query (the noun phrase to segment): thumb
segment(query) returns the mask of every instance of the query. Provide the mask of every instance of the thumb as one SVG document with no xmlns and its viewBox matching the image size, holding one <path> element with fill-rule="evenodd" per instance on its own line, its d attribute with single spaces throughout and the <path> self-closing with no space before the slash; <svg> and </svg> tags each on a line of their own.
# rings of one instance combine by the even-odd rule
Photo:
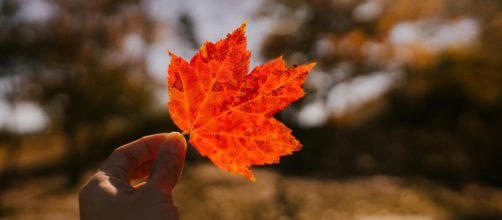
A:
<svg viewBox="0 0 502 220">
<path fill-rule="evenodd" d="M 160 147 L 149 178 L 147 182 L 152 187 L 161 189 L 170 192 L 174 187 L 178 181 L 183 169 L 186 155 L 186 142 L 184 138 L 180 133 L 176 132 L 171 133 L 167 134 L 164 141 Z"/>
</svg>

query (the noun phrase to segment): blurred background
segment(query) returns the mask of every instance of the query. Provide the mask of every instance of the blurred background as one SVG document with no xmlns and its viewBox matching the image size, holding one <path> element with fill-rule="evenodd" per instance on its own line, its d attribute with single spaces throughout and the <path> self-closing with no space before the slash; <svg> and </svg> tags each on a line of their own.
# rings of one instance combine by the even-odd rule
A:
<svg viewBox="0 0 502 220">
<path fill-rule="evenodd" d="M 417 220 L 440 219 L 502 219 L 502 0 L 260 0 L 250 1 L 222 0 L 0 0 L 0 219 L 78 219 L 77 193 L 79 189 L 114 148 L 145 135 L 176 130 L 167 112 L 166 68 L 169 62 L 168 49 L 189 60 L 205 40 L 218 41 L 248 18 L 248 46 L 253 54 L 251 68 L 282 54 L 289 65 L 319 62 L 305 84 L 306 96 L 275 116 L 290 127 L 304 146 L 301 151 L 282 159 L 280 164 L 256 169 L 258 183 L 220 171 L 190 148 L 186 168 L 175 195 L 183 219 L 409 219 Z"/>
</svg>

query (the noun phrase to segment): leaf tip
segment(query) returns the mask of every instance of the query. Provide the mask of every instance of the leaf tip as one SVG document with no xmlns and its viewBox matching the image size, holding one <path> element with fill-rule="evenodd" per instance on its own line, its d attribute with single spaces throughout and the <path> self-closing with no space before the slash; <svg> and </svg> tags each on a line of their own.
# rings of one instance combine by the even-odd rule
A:
<svg viewBox="0 0 502 220">
<path fill-rule="evenodd" d="M 238 28 L 241 30 L 244 32 L 245 32 L 248 22 L 248 21 L 246 18 L 242 23 L 240 27 Z"/>
<path fill-rule="evenodd" d="M 234 34 L 236 34 L 241 35 L 239 34 L 245 35 L 246 31 L 247 23 L 248 25 L 248 21 L 247 19 L 242 22 L 242 24 L 238 27 L 240 28 L 235 29 L 232 33 L 232 35 Z M 231 34 L 230 34 L 228 35 L 226 36 L 228 36 L 231 35 Z"/>
<path fill-rule="evenodd" d="M 312 62 L 308 64 L 305 65 L 308 70 L 312 69 L 317 63 L 318 62 L 313 61 L 315 62 Z"/>
<path fill-rule="evenodd" d="M 210 42 L 206 41 L 205 41 L 203 45 L 200 47 L 199 52 L 202 58 L 204 58 L 204 59 L 208 57 L 207 50 L 207 44 Z"/>
<path fill-rule="evenodd" d="M 168 55 L 171 57 L 177 56 L 170 50 L 168 50 Z"/>
<path fill-rule="evenodd" d="M 245 177 L 250 181 L 254 183 L 256 182 L 256 177 L 252 174 L 251 174 L 248 176 Z"/>
</svg>

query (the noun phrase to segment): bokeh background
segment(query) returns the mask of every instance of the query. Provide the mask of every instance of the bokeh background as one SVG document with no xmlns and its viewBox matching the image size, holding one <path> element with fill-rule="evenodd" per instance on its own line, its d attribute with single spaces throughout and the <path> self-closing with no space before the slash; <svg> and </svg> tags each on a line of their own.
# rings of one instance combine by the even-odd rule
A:
<svg viewBox="0 0 502 220">
<path fill-rule="evenodd" d="M 251 183 L 243 178 L 219 171 L 190 147 L 185 171 L 175 194 L 183 219 L 397 219 L 419 220 L 440 219 L 502 219 L 502 0 L 241 0 L 0 0 L 0 219 L 78 219 L 77 193 L 102 160 L 117 147 L 145 135 L 176 130 L 167 113 L 166 69 L 169 62 L 168 49 L 189 59 L 205 40 L 214 41 L 222 38 L 247 19 L 249 47 L 253 54 L 252 67 L 283 54 L 289 65 L 318 62 L 305 84 L 306 96 L 275 116 L 290 127 L 305 147 L 301 151 L 282 159 L 280 164 L 256 169 L 258 183 Z"/>
</svg>

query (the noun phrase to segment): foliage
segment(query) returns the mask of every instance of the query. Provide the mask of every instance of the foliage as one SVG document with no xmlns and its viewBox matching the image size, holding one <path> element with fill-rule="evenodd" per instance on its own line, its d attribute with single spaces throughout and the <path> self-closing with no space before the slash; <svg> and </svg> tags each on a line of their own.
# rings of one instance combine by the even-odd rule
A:
<svg viewBox="0 0 502 220">
<path fill-rule="evenodd" d="M 290 134 L 292 131 L 271 116 L 305 94 L 301 87 L 308 73 L 314 64 L 298 66 L 288 69 L 281 57 L 261 66 L 257 67 L 248 74 L 250 52 L 246 50 L 245 23 L 226 38 L 215 43 L 206 42 L 189 63 L 183 59 L 171 53 L 172 58 L 168 78 L 170 101 L 168 105 L 171 116 L 177 126 L 190 135 L 190 143 L 195 146 L 202 155 L 207 156 L 221 169 L 240 174 L 255 182 L 255 177 L 249 169 L 250 165 L 261 165 L 279 162 L 279 156 L 287 155 L 301 148 L 301 144 Z"/>
<path fill-rule="evenodd" d="M 20 22 L 13 16 L 1 20 L 3 26 L 0 36 L 0 55 L 1 75 L 15 74 L 22 76 L 21 88 L 16 96 L 18 100 L 22 99 L 34 101 L 40 104 L 50 117 L 52 132 L 62 132 L 66 138 L 67 150 L 67 166 L 71 170 L 69 174 L 72 183 L 76 183 L 84 162 L 84 158 L 94 158 L 97 152 L 110 152 L 110 147 L 100 149 L 99 146 L 108 145 L 108 141 L 132 132 L 150 119 L 153 105 L 152 93 L 155 86 L 144 86 L 150 83 L 150 78 L 146 71 L 143 58 L 138 59 L 126 56 L 122 50 L 124 37 L 131 33 L 139 34 L 148 40 L 150 33 L 149 25 L 151 22 L 141 9 L 130 7 L 138 1 L 87 1 L 57 1 L 57 11 L 45 22 Z M 4 4 L 11 3 L 15 6 L 15 2 L 5 1 Z"/>
<path fill-rule="evenodd" d="M 328 122 L 320 127 L 308 129 L 297 128 L 300 140 L 308 140 L 303 144 L 317 148 L 308 148 L 297 158 L 301 163 L 286 160 L 283 169 L 296 174 L 301 169 L 305 174 L 317 169 L 319 174 L 333 176 L 348 176 L 360 174 L 377 173 L 420 175 L 455 183 L 476 179 L 500 185 L 502 180 L 496 169 L 502 165 L 498 159 L 502 154 L 498 135 L 502 121 L 502 78 L 501 29 L 502 25 L 500 12 L 502 5 L 500 1 L 459 1 L 443 0 L 409 1 L 405 0 L 391 1 L 275 1 L 285 8 L 276 31 L 268 37 L 263 48 L 263 54 L 268 58 L 284 52 L 286 60 L 295 63 L 307 59 L 318 59 L 324 82 L 328 82 L 327 88 L 310 87 L 307 95 L 296 107 L 300 109 L 307 104 L 318 101 L 328 107 L 330 92 L 360 78 L 377 74 L 385 74 L 394 79 L 391 87 L 375 99 L 340 115 L 328 112 Z M 451 36 L 452 26 L 462 21 L 474 25 L 467 27 L 463 26 L 457 36 Z M 442 37 L 450 35 L 449 40 L 461 40 L 456 43 L 441 47 L 437 42 Z M 472 29 L 479 31 L 472 42 L 460 41 L 467 37 Z M 394 38 L 404 36 L 414 36 L 420 38 L 403 43 Z M 377 12 L 359 15 L 363 6 Z M 398 27 L 417 27 L 406 29 L 398 30 Z M 320 140 L 320 136 L 332 138 Z M 303 167 L 306 163 L 312 167 Z"/>
</svg>

